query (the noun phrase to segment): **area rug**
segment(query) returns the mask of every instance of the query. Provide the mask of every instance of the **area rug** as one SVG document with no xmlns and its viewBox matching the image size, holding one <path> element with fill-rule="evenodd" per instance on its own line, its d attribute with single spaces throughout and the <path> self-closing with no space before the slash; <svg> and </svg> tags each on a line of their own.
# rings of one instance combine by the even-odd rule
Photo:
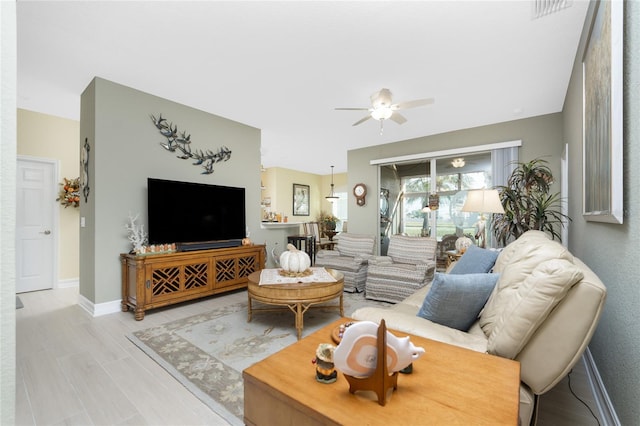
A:
<svg viewBox="0 0 640 426">
<path fill-rule="evenodd" d="M 133 333 L 127 337 L 208 406 L 232 425 L 242 425 L 244 400 L 242 370 L 297 341 L 294 316 L 291 311 L 254 313 L 251 323 L 247 323 L 247 302 L 242 302 L 221 307 L 206 313 L 192 316 Z M 337 309 L 311 309 L 304 314 L 303 337 L 338 318 Z M 388 303 L 366 300 L 361 293 L 344 293 L 344 310 L 347 315 L 362 306 L 390 306 Z"/>
</svg>

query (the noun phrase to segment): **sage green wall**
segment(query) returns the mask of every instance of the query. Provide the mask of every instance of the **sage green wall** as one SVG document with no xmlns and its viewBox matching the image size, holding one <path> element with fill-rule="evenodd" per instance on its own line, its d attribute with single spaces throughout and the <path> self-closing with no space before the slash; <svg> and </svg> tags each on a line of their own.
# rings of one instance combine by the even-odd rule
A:
<svg viewBox="0 0 640 426">
<path fill-rule="evenodd" d="M 148 177 L 241 187 L 246 189 L 246 220 L 254 242 L 283 241 L 282 231 L 269 231 L 260 229 L 260 130 L 96 77 L 82 95 L 80 136 L 81 142 L 87 137 L 91 146 L 89 182 L 91 190 L 88 203 L 81 203 L 81 216 L 86 217 L 86 227 L 81 229 L 80 294 L 95 303 L 113 302 L 121 299 L 119 254 L 131 250 L 125 227 L 129 214 L 140 214 L 140 222 L 146 225 L 147 211 L 146 186 Z M 191 135 L 192 149 L 216 149 L 223 145 L 232 150 L 230 161 L 217 164 L 213 174 L 203 176 L 201 167 L 192 165 L 192 161 L 177 159 L 175 153 L 166 152 L 158 143 L 164 140 L 150 119 L 150 114 L 161 115 Z M 182 203 L 186 207 L 195 200 L 167 199 L 167 203 Z"/>
<path fill-rule="evenodd" d="M 583 32 L 582 42 L 577 54 L 563 111 L 565 139 L 569 146 L 569 212 L 573 220 L 569 234 L 569 249 L 590 266 L 607 286 L 607 300 L 601 321 L 590 345 L 590 349 L 613 405 L 621 423 L 627 425 L 638 424 L 640 413 L 640 333 L 637 315 L 640 310 L 640 286 L 637 281 L 640 274 L 637 237 L 640 233 L 640 217 L 637 213 L 640 209 L 640 13 L 640 2 L 625 2 L 624 43 L 624 128 L 623 132 L 624 148 L 624 223 L 620 225 L 585 221 L 582 216 L 582 83 L 581 59 L 588 27 Z M 590 22 L 592 13 L 591 7 L 586 22 Z"/>
<path fill-rule="evenodd" d="M 549 162 L 549 166 L 556 177 L 560 177 L 560 165 L 563 146 L 561 112 L 541 116 L 450 132 L 403 141 L 368 147 L 348 151 L 348 186 L 352 187 L 358 182 L 364 182 L 369 188 L 365 206 L 358 206 L 352 193 L 349 193 L 348 213 L 349 219 L 349 232 L 379 235 L 379 216 L 377 195 L 379 191 L 378 184 L 378 167 L 370 164 L 371 160 L 414 154 L 518 140 L 522 141 L 519 156 L 520 161 L 527 161 L 541 156 Z"/>
<path fill-rule="evenodd" d="M 79 121 L 57 117 L 27 110 L 17 109 L 17 149 L 19 155 L 23 155 L 55 159 L 59 161 L 59 182 L 62 182 L 62 178 L 75 178 L 79 176 L 79 152 L 78 148 L 79 132 Z M 58 276 L 55 280 L 77 280 L 79 271 L 79 209 L 59 205 L 58 266 Z"/>
</svg>

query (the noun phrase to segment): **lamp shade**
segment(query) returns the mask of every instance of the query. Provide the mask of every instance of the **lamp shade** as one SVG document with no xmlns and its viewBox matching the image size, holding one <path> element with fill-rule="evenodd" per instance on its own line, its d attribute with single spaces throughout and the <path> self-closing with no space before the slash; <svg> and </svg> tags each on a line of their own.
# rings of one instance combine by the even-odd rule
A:
<svg viewBox="0 0 640 426">
<path fill-rule="evenodd" d="M 468 192 L 466 200 L 461 210 L 461 211 L 466 212 L 493 213 L 504 213 L 504 210 L 500 200 L 499 194 L 497 190 L 489 190 L 484 189 L 480 190 L 473 190 Z"/>
</svg>

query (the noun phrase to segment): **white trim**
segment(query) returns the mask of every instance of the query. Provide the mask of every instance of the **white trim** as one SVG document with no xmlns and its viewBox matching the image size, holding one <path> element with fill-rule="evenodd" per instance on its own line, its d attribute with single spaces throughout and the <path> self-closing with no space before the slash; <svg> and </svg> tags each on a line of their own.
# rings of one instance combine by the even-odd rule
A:
<svg viewBox="0 0 640 426">
<path fill-rule="evenodd" d="M 370 161 L 370 165 L 378 165 L 394 163 L 399 163 L 425 159 L 430 158 L 444 157 L 452 155 L 456 155 L 484 151 L 489 151 L 497 149 L 516 147 L 522 146 L 522 140 L 515 140 L 513 141 L 509 141 L 489 144 L 465 147 L 438 151 L 414 154 L 371 160 Z"/>
<path fill-rule="evenodd" d="M 599 413 L 603 426 L 620 426 L 621 424 L 618 418 L 612 403 L 609 397 L 594 360 L 588 347 L 587 347 L 582 357 L 585 367 L 586 372 L 594 398 L 596 402 Z"/>
<path fill-rule="evenodd" d="M 91 315 L 92 317 L 96 317 L 114 313 L 121 311 L 121 300 L 116 300 L 99 304 L 95 304 L 88 299 L 82 295 L 79 294 L 78 305 Z"/>
<path fill-rule="evenodd" d="M 56 288 L 68 288 L 79 287 L 79 278 L 72 278 L 70 279 L 58 280 L 58 282 Z"/>
</svg>

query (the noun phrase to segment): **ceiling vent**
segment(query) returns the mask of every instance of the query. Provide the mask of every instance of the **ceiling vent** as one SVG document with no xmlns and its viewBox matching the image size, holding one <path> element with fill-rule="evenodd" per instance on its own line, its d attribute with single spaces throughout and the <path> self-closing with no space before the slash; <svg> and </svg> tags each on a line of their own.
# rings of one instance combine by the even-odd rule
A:
<svg viewBox="0 0 640 426">
<path fill-rule="evenodd" d="M 572 4 L 572 0 L 532 0 L 533 19 L 541 18 L 542 17 L 559 11 L 566 8 L 570 7 Z"/>
</svg>

